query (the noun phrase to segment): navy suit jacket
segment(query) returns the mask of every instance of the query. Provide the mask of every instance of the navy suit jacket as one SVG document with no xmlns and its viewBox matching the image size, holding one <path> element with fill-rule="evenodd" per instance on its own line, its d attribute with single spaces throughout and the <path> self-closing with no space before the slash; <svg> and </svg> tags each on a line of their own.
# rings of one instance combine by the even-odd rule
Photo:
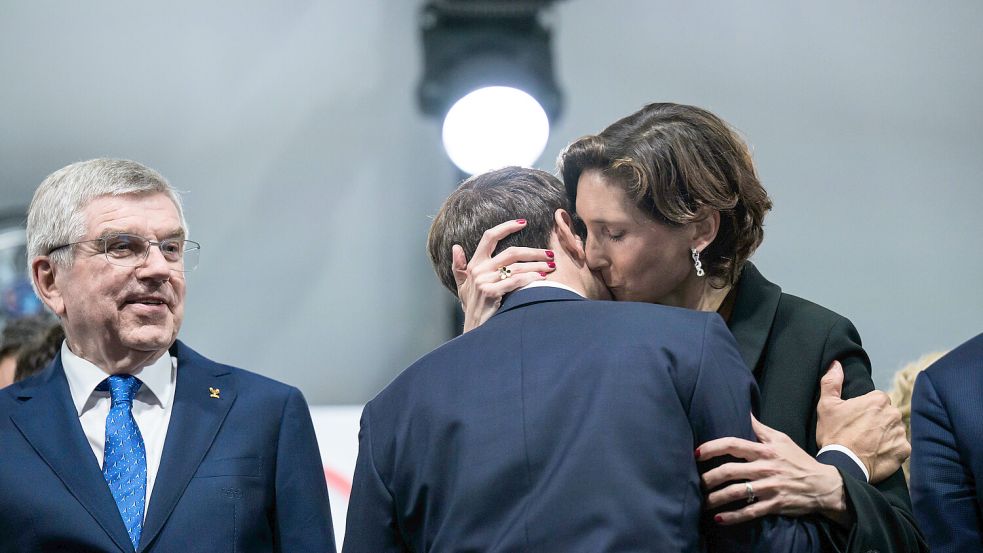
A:
<svg viewBox="0 0 983 553">
<path fill-rule="evenodd" d="M 912 398 L 911 423 L 912 452 L 910 467 L 911 495 L 915 514 L 932 552 L 957 552 L 964 553 L 983 552 L 983 437 L 983 333 L 960 346 L 932 365 L 917 377 Z"/>
<path fill-rule="evenodd" d="M 177 341 L 171 352 L 177 359 L 177 379 L 174 402 L 160 466 L 144 522 L 140 552 L 257 552 L 290 551 L 318 552 L 335 550 L 326 486 L 312 423 L 305 400 L 297 389 L 240 369 L 214 363 Z M 134 551 L 115 503 L 81 427 L 59 356 L 40 374 L 0 391 L 0 552 L 130 552 Z M 219 399 L 211 397 L 209 388 L 219 388 Z"/>
<path fill-rule="evenodd" d="M 703 504 L 694 448 L 704 441 L 728 435 L 754 439 L 749 417 L 757 387 L 719 315 L 638 303 L 591 302 L 563 289 L 542 287 L 518 291 L 506 297 L 500 310 L 484 325 L 439 347 L 407 369 L 363 409 L 360 442 L 343 550 L 348 553 L 426 552 L 561 552 L 700 551 Z M 769 519 L 775 551 L 815 550 L 818 537 L 808 525 L 787 519 Z M 750 551 L 759 531 L 758 524 L 727 528 L 711 523 L 706 538 L 717 550 Z"/>
</svg>

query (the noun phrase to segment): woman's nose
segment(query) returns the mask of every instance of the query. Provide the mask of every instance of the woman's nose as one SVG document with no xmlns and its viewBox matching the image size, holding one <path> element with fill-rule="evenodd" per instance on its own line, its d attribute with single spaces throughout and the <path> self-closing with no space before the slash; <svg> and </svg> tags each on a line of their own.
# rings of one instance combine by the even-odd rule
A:
<svg viewBox="0 0 983 553">
<path fill-rule="evenodd" d="M 589 235 L 588 235 L 585 248 L 588 266 L 591 270 L 596 271 L 607 266 L 608 264 L 606 258 L 594 239 Z"/>
</svg>

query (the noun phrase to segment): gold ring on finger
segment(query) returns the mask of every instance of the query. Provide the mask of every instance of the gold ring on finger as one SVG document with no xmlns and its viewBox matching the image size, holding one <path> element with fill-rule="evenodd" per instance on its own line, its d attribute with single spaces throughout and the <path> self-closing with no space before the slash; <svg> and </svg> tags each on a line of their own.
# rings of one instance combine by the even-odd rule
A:
<svg viewBox="0 0 983 553">
<path fill-rule="evenodd" d="M 512 271 L 507 266 L 503 266 L 498 269 L 499 279 L 504 280 L 508 278 L 512 275 Z"/>
</svg>

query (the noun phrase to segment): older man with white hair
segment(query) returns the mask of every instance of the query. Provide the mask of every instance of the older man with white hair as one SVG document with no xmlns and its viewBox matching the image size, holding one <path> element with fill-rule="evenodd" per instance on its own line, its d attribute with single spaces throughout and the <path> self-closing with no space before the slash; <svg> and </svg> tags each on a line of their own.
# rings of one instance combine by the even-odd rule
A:
<svg viewBox="0 0 983 553">
<path fill-rule="evenodd" d="M 297 389 L 240 369 L 212 362 L 177 340 L 184 312 L 187 273 L 196 267 L 200 246 L 189 238 L 179 196 L 159 173 L 134 161 L 97 159 L 70 165 L 48 176 L 37 190 L 29 209 L 27 231 L 30 268 L 36 293 L 61 320 L 67 337 L 56 359 L 41 373 L 0 392 L 0 552 L 27 551 L 238 551 L 335 551 L 326 486 L 307 403 Z"/>
</svg>

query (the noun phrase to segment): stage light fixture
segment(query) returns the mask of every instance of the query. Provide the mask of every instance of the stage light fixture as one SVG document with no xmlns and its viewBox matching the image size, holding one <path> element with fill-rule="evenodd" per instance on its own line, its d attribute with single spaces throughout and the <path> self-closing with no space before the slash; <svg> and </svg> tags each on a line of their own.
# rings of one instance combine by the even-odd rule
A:
<svg viewBox="0 0 983 553">
<path fill-rule="evenodd" d="M 543 107 L 530 94 L 515 88 L 495 86 L 482 88 L 465 95 L 450 108 L 444 120 L 442 132 L 443 145 L 452 162 L 467 174 L 475 174 L 508 165 L 532 165 L 540 156 L 545 148 L 549 134 L 549 119 Z"/>
<path fill-rule="evenodd" d="M 418 90 L 419 105 L 425 114 L 443 119 L 442 140 L 449 157 L 464 172 L 470 174 L 507 165 L 533 165 L 543 152 L 549 133 L 549 127 L 561 114 L 561 95 L 554 77 L 550 32 L 541 20 L 541 11 L 553 1 L 479 0 L 436 0 L 426 4 L 421 14 L 424 54 L 424 74 Z"/>
</svg>

